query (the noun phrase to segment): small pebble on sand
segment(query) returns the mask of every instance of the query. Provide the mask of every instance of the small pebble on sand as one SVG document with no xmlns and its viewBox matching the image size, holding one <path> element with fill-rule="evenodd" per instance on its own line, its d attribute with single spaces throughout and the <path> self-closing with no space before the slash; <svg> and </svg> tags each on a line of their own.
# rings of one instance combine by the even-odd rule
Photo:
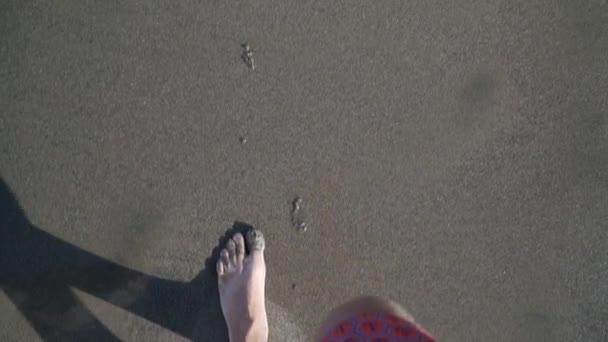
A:
<svg viewBox="0 0 608 342">
<path fill-rule="evenodd" d="M 291 222 L 293 227 L 299 232 L 305 232 L 307 229 L 307 225 L 305 221 L 305 213 L 303 207 L 303 202 L 301 197 L 296 196 L 292 202 L 291 215 Z"/>
<path fill-rule="evenodd" d="M 243 51 L 241 55 L 241 56 L 243 60 L 251 70 L 255 70 L 255 66 L 253 58 L 253 51 L 247 42 L 243 43 L 245 44 L 242 44 Z"/>
</svg>

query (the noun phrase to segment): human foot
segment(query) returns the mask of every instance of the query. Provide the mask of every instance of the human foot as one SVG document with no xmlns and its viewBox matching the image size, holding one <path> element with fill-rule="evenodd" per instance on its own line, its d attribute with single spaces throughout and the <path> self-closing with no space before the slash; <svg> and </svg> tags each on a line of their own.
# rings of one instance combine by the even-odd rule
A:
<svg viewBox="0 0 608 342">
<path fill-rule="evenodd" d="M 266 268 L 263 253 L 265 246 L 265 241 L 262 233 L 252 228 L 246 235 L 246 241 L 250 254 L 245 256 L 245 242 L 242 234 L 237 233 L 227 242 L 226 246 L 220 253 L 220 257 L 217 263 L 218 284 L 221 308 L 229 330 L 229 337 L 231 342 L 251 342 L 268 341 L 268 325 L 265 304 L 265 280 Z"/>
</svg>

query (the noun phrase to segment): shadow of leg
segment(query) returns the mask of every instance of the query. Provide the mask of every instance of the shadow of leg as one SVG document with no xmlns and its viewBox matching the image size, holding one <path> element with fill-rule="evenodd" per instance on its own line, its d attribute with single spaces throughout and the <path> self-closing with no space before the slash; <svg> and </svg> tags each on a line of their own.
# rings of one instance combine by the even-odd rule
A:
<svg viewBox="0 0 608 342">
<path fill-rule="evenodd" d="M 227 330 L 220 307 L 215 266 L 220 250 L 229 238 L 237 232 L 245 233 L 252 226 L 236 221 L 220 240 L 211 257 L 205 261 L 205 268 L 189 283 L 162 279 L 133 270 L 93 254 L 58 238 L 32 225 L 5 182 L 0 177 L 0 286 L 44 340 L 97 340 L 110 341 L 118 339 L 78 300 L 70 288 L 76 288 L 195 341 L 227 341 Z"/>
<path fill-rule="evenodd" d="M 57 283 L 52 279 L 34 279 L 32 280 L 14 280 L 5 282 L 1 287 L 16 306 L 40 336 L 46 341 L 121 341 L 111 332 L 91 313 L 65 284 Z"/>
</svg>

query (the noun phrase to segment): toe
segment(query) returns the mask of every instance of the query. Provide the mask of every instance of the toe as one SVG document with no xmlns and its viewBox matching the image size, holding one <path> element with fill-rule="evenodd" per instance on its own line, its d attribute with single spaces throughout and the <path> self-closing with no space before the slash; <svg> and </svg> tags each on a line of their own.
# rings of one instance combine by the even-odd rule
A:
<svg viewBox="0 0 608 342">
<path fill-rule="evenodd" d="M 247 245 L 251 253 L 262 253 L 265 247 L 265 240 L 263 235 L 262 232 L 256 229 L 252 229 L 247 232 L 246 239 Z"/>
<path fill-rule="evenodd" d="M 236 249 L 236 256 L 237 262 L 241 262 L 244 258 L 245 254 L 245 247 L 243 235 L 240 233 L 238 233 L 234 235 L 233 239 L 235 243 Z"/>
<path fill-rule="evenodd" d="M 230 267 L 231 263 L 230 261 L 229 252 L 225 249 L 223 249 L 220 253 L 220 258 L 219 262 L 223 263 L 224 269 L 226 270 Z"/>
<path fill-rule="evenodd" d="M 218 260 L 216 264 L 216 269 L 218 277 L 220 277 L 224 275 L 225 271 L 225 267 L 223 262 L 221 261 L 223 260 Z"/>
<path fill-rule="evenodd" d="M 228 251 L 229 257 L 230 262 L 234 264 L 236 263 L 236 245 L 234 240 L 232 239 L 230 239 L 226 244 L 226 250 Z"/>
</svg>

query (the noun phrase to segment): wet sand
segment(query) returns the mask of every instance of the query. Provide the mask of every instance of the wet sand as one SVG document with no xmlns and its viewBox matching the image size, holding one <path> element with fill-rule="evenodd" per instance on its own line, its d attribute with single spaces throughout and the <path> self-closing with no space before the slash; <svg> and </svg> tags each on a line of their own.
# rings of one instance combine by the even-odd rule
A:
<svg viewBox="0 0 608 342">
<path fill-rule="evenodd" d="M 0 174 L 6 185 L 2 199 L 3 260 L 0 269 L 0 340 L 9 341 L 77 337 L 131 340 L 222 340 L 224 334 L 211 272 L 206 265 L 221 237 L 238 221 L 263 229 L 268 241 L 268 290 L 273 341 L 295 340 L 303 333 L 312 334 L 327 310 L 357 294 L 375 294 L 401 301 L 440 341 L 603 341 L 608 339 L 608 121 L 608 8 L 605 1 L 589 1 L 584 5 L 545 1 L 374 2 L 262 1 L 76 1 L 49 2 L 4 1 L 1 57 Z M 306 232 L 297 232 L 292 223 L 292 205 L 298 195 L 306 209 Z M 254 71 L 240 58 L 246 41 L 253 51 Z"/>
</svg>

